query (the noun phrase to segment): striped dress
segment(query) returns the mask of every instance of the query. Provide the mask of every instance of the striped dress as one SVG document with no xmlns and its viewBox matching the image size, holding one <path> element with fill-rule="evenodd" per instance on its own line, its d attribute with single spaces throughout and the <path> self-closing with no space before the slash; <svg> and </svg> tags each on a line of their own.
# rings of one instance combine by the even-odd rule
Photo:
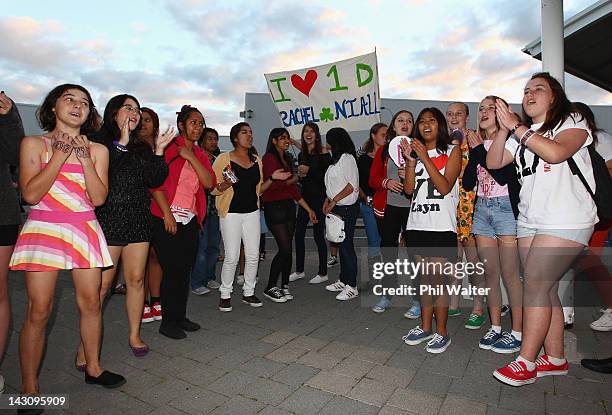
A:
<svg viewBox="0 0 612 415">
<path fill-rule="evenodd" d="M 104 267 L 111 266 L 112 262 L 103 232 L 96 218 L 93 206 L 86 193 L 84 173 L 81 163 L 64 163 L 54 183 L 38 204 L 32 207 L 16 243 L 10 264 L 11 270 L 40 271 L 49 271 Z M 45 161 L 42 166 L 46 166 L 50 158 L 47 139 L 43 137 L 45 145 Z"/>
</svg>

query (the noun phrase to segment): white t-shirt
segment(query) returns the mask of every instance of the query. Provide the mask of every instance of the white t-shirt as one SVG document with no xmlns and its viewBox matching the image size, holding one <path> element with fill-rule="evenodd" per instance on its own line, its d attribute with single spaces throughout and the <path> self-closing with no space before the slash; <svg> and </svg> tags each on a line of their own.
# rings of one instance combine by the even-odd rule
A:
<svg viewBox="0 0 612 415">
<path fill-rule="evenodd" d="M 597 142 L 595 146 L 596 151 L 601 155 L 603 159 L 607 162 L 612 159 L 612 136 L 605 131 L 598 131 L 596 134 L 597 138 Z"/>
<path fill-rule="evenodd" d="M 540 159 L 533 175 L 523 175 L 524 168 L 533 168 L 535 154 L 530 149 L 525 147 L 523 163 L 520 157 L 520 145 L 512 137 L 506 141 L 505 147 L 515 158 L 521 184 L 519 208 L 518 225 L 534 228 L 551 229 L 583 229 L 591 227 L 598 222 L 595 203 L 578 177 L 573 175 L 566 161 L 556 164 L 548 163 Z M 587 147 L 593 140 L 591 133 L 585 121 L 580 119 L 582 115 L 574 114 L 563 123 L 555 128 L 552 133 L 548 132 L 543 135 L 553 140 L 562 131 L 569 129 L 582 129 L 588 132 L 588 136 L 584 144 L 573 157 L 578 167 L 585 177 L 591 189 L 595 189 L 595 183 L 590 158 Z M 531 125 L 532 130 L 536 131 L 541 127 L 542 123 Z"/>
<path fill-rule="evenodd" d="M 452 189 L 447 195 L 443 196 L 437 191 L 430 177 L 421 160 L 418 158 L 415 170 L 415 189 L 412 198 L 412 203 L 406 227 L 407 230 L 412 230 L 442 232 L 456 232 L 457 227 L 456 220 L 456 213 L 459 200 L 459 195 L 458 182 L 456 181 Z M 443 168 L 439 168 L 440 173 L 444 175 L 447 160 L 450 156 L 452 149 L 456 146 L 450 145 L 445 153 L 441 154 L 435 149 L 428 151 L 429 157 L 433 159 L 438 158 L 434 161 L 438 166 L 443 164 Z"/>
<path fill-rule="evenodd" d="M 352 205 L 356 203 L 359 195 L 359 174 L 357 164 L 355 159 L 352 155 L 345 153 L 340 158 L 336 164 L 332 164 L 327 170 L 325 174 L 325 179 L 326 193 L 327 197 L 331 199 L 343 190 L 347 183 L 351 184 L 353 188 L 353 192 L 351 194 L 337 202 L 337 205 Z"/>
</svg>

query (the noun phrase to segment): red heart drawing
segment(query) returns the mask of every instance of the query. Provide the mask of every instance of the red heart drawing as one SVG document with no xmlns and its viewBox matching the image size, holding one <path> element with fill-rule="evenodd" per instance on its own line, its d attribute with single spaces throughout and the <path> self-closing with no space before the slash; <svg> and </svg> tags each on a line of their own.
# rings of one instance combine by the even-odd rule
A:
<svg viewBox="0 0 612 415">
<path fill-rule="evenodd" d="M 311 69 L 306 74 L 304 79 L 295 73 L 291 77 L 291 82 L 294 87 L 305 95 L 308 96 L 316 80 L 318 75 L 316 71 Z"/>
<path fill-rule="evenodd" d="M 431 159 L 434 164 L 437 168 L 438 170 L 442 170 L 445 166 L 448 160 L 448 155 L 444 154 L 437 157 L 432 157 Z"/>
</svg>

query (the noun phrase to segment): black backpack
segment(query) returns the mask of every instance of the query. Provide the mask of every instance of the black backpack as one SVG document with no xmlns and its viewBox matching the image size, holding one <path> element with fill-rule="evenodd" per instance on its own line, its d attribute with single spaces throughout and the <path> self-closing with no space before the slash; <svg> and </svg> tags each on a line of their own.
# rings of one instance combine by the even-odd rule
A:
<svg viewBox="0 0 612 415">
<path fill-rule="evenodd" d="M 572 174 L 577 175 L 594 201 L 597 209 L 597 214 L 600 221 L 612 219 L 612 179 L 604 159 L 595 149 L 593 144 L 587 146 L 592 166 L 596 189 L 594 193 L 572 157 L 567 160 Z"/>
</svg>

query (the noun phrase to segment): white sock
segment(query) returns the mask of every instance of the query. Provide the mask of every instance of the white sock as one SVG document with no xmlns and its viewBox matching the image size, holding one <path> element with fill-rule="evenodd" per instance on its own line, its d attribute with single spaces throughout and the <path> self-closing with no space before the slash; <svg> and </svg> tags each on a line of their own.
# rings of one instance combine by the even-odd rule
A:
<svg viewBox="0 0 612 415">
<path fill-rule="evenodd" d="M 522 332 L 519 332 L 512 330 L 511 334 L 519 341 L 522 341 Z"/>
<path fill-rule="evenodd" d="M 528 360 L 519 355 L 515 361 L 522 362 L 526 365 L 527 370 L 531 371 L 535 370 L 536 367 L 535 362 L 528 361 Z"/>
<path fill-rule="evenodd" d="M 492 325 L 491 328 L 492 329 L 498 334 L 501 334 L 501 330 L 502 330 L 501 326 L 498 326 Z"/>
<path fill-rule="evenodd" d="M 551 356 L 547 356 L 550 363 L 551 363 L 556 366 L 559 366 L 565 364 L 566 360 L 565 358 L 556 358 Z"/>
</svg>

